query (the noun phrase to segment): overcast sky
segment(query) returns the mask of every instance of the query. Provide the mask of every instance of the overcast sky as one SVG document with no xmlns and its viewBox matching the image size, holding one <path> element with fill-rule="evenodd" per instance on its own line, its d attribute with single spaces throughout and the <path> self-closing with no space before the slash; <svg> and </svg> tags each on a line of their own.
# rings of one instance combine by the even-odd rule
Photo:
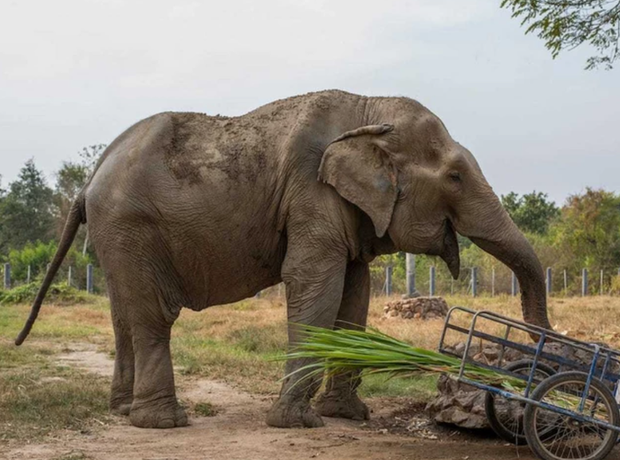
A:
<svg viewBox="0 0 620 460">
<path fill-rule="evenodd" d="M 442 118 L 454 138 L 471 150 L 497 193 L 543 191 L 559 203 L 588 186 L 620 191 L 620 70 L 583 71 L 589 49 L 570 51 L 554 61 L 538 37 L 524 35 L 518 21 L 511 19 L 509 11 L 499 9 L 499 0 L 264 0 L 172 1 L 146 0 L 0 0 L 0 172 L 4 186 L 15 178 L 24 162 L 32 157 L 51 183 L 63 160 L 75 159 L 82 146 L 110 142 L 133 122 L 162 110 L 194 111 L 236 116 L 276 99 L 311 91 L 334 88 L 367 95 L 402 95 L 417 99 Z"/>
</svg>

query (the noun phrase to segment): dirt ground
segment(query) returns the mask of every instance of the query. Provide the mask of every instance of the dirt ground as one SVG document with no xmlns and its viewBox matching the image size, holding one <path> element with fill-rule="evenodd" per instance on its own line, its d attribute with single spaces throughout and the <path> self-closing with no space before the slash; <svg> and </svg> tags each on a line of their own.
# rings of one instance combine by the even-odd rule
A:
<svg viewBox="0 0 620 460">
<path fill-rule="evenodd" d="M 365 423 L 326 418 L 326 426 L 318 429 L 285 430 L 268 427 L 263 420 L 272 398 L 248 394 L 223 383 L 204 379 L 182 378 L 178 383 L 180 400 L 188 402 L 211 402 L 218 413 L 211 417 L 193 417 L 189 427 L 166 430 L 139 429 L 130 426 L 126 418 L 114 417 L 111 423 L 79 433 L 67 432 L 45 438 L 43 442 L 18 446 L 14 445 L 0 453 L 1 459 L 55 459 L 72 460 L 85 459 L 108 460 L 114 459 L 143 460 L 238 459 L 242 460 L 317 459 L 393 460 L 470 459 L 490 460 L 519 458 L 525 460 L 533 458 L 527 447 L 518 448 L 485 436 L 475 435 L 432 426 L 419 432 L 410 433 L 405 427 L 414 419 L 423 420 L 419 408 L 405 406 L 388 398 L 373 398 L 369 402 L 373 411 L 373 421 Z M 112 360 L 91 345 L 81 344 L 72 351 L 56 356 L 61 363 L 106 376 L 112 374 Z"/>
</svg>

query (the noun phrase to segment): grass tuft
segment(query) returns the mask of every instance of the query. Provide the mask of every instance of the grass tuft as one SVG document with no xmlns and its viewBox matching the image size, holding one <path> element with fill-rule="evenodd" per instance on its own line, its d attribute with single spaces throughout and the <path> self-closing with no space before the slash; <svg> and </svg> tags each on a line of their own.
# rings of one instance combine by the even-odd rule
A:
<svg viewBox="0 0 620 460">
<path fill-rule="evenodd" d="M 194 405 L 194 414 L 205 417 L 211 417 L 216 416 L 218 412 L 216 408 L 211 404 L 207 402 L 201 402 Z"/>
</svg>

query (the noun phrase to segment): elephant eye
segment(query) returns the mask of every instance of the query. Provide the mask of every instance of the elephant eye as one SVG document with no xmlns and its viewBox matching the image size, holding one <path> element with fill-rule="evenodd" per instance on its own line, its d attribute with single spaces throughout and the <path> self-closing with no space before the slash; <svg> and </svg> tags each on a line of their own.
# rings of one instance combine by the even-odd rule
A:
<svg viewBox="0 0 620 460">
<path fill-rule="evenodd" d="M 453 171 L 449 173 L 449 177 L 452 181 L 456 182 L 460 182 L 461 181 L 461 177 L 459 172 L 455 171 Z"/>
</svg>

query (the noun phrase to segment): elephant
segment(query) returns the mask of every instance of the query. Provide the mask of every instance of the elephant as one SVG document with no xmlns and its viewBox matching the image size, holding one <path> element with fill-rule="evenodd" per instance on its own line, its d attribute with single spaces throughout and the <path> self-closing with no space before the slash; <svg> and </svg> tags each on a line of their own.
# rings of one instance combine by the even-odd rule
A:
<svg viewBox="0 0 620 460">
<path fill-rule="evenodd" d="M 177 401 L 170 350 L 171 328 L 183 307 L 195 310 L 239 301 L 280 282 L 285 282 L 289 344 L 301 340 L 300 324 L 324 327 L 365 328 L 369 305 L 369 264 L 376 256 L 400 251 L 440 256 L 456 279 L 460 264 L 457 232 L 513 269 L 520 283 L 524 321 L 549 329 L 543 269 L 533 249 L 505 211 L 472 154 L 452 138 L 441 120 L 422 104 L 408 97 L 368 97 L 337 90 L 327 90 L 278 100 L 239 117 L 210 116 L 200 113 L 164 112 L 145 119 L 130 127 L 109 145 L 70 210 L 57 251 L 16 344 L 21 344 L 31 330 L 47 291 L 81 224 L 86 224 L 90 239 L 105 274 L 115 338 L 116 351 L 110 402 L 111 411 L 128 416 L 136 427 L 170 428 L 188 425 L 188 417 Z M 322 379 L 303 372 L 306 360 L 287 361 L 281 393 L 267 414 L 267 424 L 276 427 L 322 427 L 322 416 L 367 420 L 370 411 L 357 395 L 360 376 L 351 373 L 329 376 L 324 392 L 314 399 Z"/>
</svg>

